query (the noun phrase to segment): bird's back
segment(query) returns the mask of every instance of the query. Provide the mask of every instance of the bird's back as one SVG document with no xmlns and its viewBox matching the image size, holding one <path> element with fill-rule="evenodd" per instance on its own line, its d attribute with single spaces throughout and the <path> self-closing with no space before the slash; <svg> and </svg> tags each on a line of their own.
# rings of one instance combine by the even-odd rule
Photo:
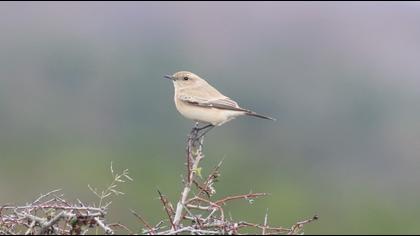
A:
<svg viewBox="0 0 420 236">
<path fill-rule="evenodd" d="M 187 94 L 190 96 L 199 98 L 211 101 L 211 100 L 227 98 L 215 88 L 203 80 L 202 82 L 196 85 L 190 87 L 184 88 L 179 91 L 179 94 Z"/>
</svg>

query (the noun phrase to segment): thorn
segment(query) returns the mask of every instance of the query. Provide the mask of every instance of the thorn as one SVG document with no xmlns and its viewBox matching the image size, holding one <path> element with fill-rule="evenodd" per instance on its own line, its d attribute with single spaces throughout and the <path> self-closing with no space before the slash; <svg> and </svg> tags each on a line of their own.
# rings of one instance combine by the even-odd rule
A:
<svg viewBox="0 0 420 236">
<path fill-rule="evenodd" d="M 264 221 L 264 225 L 267 226 L 268 218 L 268 209 L 267 207 Z"/>
<path fill-rule="evenodd" d="M 266 229 L 268 222 L 268 209 L 267 207 L 266 212 L 264 219 L 264 225 L 262 231 L 262 235 L 265 235 L 266 233 Z"/>
</svg>

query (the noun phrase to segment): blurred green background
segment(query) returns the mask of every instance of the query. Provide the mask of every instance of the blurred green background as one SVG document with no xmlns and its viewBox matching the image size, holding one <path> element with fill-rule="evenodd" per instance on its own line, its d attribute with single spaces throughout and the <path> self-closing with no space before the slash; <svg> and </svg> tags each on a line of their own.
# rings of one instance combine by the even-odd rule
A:
<svg viewBox="0 0 420 236">
<path fill-rule="evenodd" d="M 2 2 L 0 9 L 0 204 L 12 203 L 23 204 L 52 189 L 62 188 L 68 200 L 97 201 L 86 185 L 102 188 L 111 181 L 109 167 L 112 160 L 117 171 L 128 168 L 135 181 L 120 188 L 127 194 L 113 200 L 110 219 L 121 221 L 137 231 L 141 227 L 128 209 L 138 210 L 153 224 L 166 216 L 156 194 L 157 187 L 174 202 L 179 198 L 184 167 L 184 142 L 192 124 L 177 113 L 173 103 L 173 85 L 161 76 L 181 70 L 190 70 L 205 78 L 213 85 L 245 107 L 277 118 L 277 122 L 248 118 L 240 118 L 212 131 L 206 138 L 204 174 L 225 157 L 221 179 L 217 186 L 219 196 L 252 192 L 268 192 L 272 195 L 250 205 L 245 201 L 228 205 L 232 218 L 261 222 L 268 207 L 270 224 L 287 226 L 318 213 L 321 220 L 305 227 L 306 234 L 357 233 L 420 233 L 419 153 L 420 149 L 420 3 L 312 3 L 308 2 L 224 3 L 175 3 L 129 2 L 48 3 L 44 2 L 18 3 Z"/>
</svg>

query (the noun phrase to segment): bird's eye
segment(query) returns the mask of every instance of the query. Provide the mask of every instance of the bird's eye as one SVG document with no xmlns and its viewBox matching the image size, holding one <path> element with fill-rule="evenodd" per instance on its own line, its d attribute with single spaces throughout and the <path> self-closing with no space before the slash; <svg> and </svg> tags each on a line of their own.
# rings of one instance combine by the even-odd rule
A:
<svg viewBox="0 0 420 236">
<path fill-rule="evenodd" d="M 182 78 L 186 81 L 190 78 L 187 77 Z"/>
</svg>

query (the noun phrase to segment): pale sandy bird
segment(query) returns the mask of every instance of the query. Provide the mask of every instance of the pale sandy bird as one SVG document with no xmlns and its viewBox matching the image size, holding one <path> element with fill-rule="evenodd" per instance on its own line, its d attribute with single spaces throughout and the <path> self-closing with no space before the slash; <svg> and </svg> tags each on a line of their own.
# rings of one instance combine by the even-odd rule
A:
<svg viewBox="0 0 420 236">
<path fill-rule="evenodd" d="M 174 85 L 175 91 L 174 99 L 177 110 L 185 117 L 195 121 L 209 124 L 207 127 L 219 126 L 239 116 L 246 115 L 257 117 L 270 120 L 275 120 L 275 119 L 240 107 L 237 102 L 224 95 L 201 78 L 195 74 L 187 71 L 181 71 L 171 75 L 166 75 L 165 78 L 172 80 Z"/>
</svg>

